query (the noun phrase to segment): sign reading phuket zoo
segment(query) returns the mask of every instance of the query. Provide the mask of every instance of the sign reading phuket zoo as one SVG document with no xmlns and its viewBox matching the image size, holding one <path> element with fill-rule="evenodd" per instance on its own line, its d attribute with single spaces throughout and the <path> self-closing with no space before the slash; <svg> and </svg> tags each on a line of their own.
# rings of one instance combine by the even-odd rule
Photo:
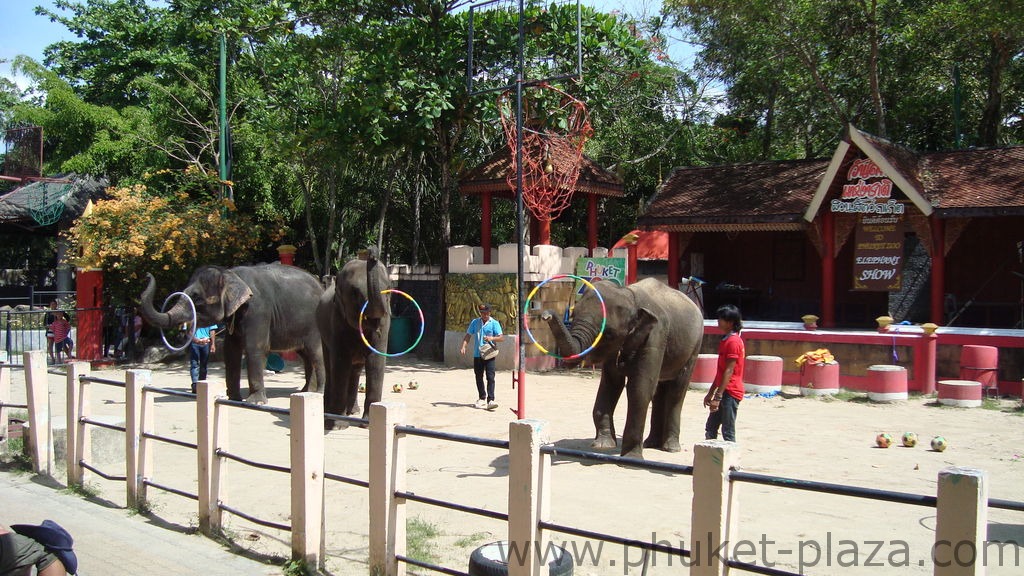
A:
<svg viewBox="0 0 1024 576">
<path fill-rule="evenodd" d="M 898 215 L 864 214 L 859 217 L 855 235 L 853 281 L 853 290 L 864 291 L 896 291 L 901 290 L 903 247 L 903 227 L 902 216 Z"/>
<path fill-rule="evenodd" d="M 615 282 L 621 286 L 625 286 L 626 274 L 626 258 L 577 258 L 575 275 L 587 279 L 592 282 L 596 280 L 607 280 Z M 581 295 L 586 286 L 581 281 L 576 281 L 574 292 L 577 296 Z"/>
</svg>

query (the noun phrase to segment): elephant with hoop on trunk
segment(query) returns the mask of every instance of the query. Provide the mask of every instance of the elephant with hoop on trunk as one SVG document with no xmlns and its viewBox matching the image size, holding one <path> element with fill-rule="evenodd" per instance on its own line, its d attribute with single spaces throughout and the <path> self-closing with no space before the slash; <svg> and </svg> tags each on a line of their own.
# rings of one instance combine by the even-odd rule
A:
<svg viewBox="0 0 1024 576">
<path fill-rule="evenodd" d="M 366 374 L 365 397 L 362 418 L 368 420 L 370 404 L 381 401 L 386 360 L 382 352 L 386 352 L 391 322 L 390 295 L 390 280 L 386 266 L 378 260 L 378 252 L 374 246 L 360 253 L 360 258 L 348 261 L 338 273 L 333 284 L 326 289 L 320 298 L 316 316 L 322 337 L 327 379 L 325 395 L 325 412 L 329 414 L 352 415 L 358 413 L 358 382 L 365 367 Z M 325 429 L 330 430 L 339 426 L 335 420 L 326 418 Z"/>
<path fill-rule="evenodd" d="M 584 358 L 603 369 L 593 411 L 596 436 L 591 446 L 601 448 L 614 448 L 617 442 L 613 419 L 613 413 L 622 391 L 626 390 L 628 404 L 621 449 L 621 455 L 641 458 L 644 447 L 676 452 L 680 450 L 679 438 L 681 410 L 703 338 L 703 314 L 699 307 L 682 293 L 655 279 L 647 278 L 625 288 L 607 280 L 593 283 L 605 303 L 607 321 L 602 338 Z M 593 290 L 587 290 L 574 307 L 571 324 L 567 329 L 559 315 L 546 310 L 541 315 L 552 330 L 559 354 L 564 357 L 573 356 L 592 346 L 598 336 L 602 322 L 601 302 Z M 641 445 L 648 408 L 652 408 L 650 433 Z M 569 365 L 579 364 L 580 359 L 565 362 Z"/>
<path fill-rule="evenodd" d="M 246 400 L 258 404 L 266 404 L 267 398 L 263 382 L 267 355 L 271 351 L 295 351 L 303 359 L 305 371 L 305 391 L 322 392 L 325 381 L 324 362 L 319 329 L 315 318 L 316 308 L 323 290 L 316 277 L 295 266 L 274 263 L 228 268 L 217 266 L 202 266 L 194 272 L 187 287 L 182 290 L 195 304 L 195 319 L 187 299 L 179 298 L 172 308 L 165 312 L 157 311 L 152 302 L 157 283 L 151 274 L 141 297 L 140 312 L 147 322 L 163 330 L 195 321 L 199 327 L 217 324 L 222 327 L 218 334 L 225 334 L 223 346 L 227 394 L 231 400 L 242 400 L 240 385 L 242 358 L 245 354 L 249 393 Z"/>
</svg>

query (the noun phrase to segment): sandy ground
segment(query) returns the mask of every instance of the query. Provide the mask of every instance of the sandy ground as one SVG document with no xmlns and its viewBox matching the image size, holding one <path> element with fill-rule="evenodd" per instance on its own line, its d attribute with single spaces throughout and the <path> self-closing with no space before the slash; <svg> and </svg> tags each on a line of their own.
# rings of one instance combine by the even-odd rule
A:
<svg viewBox="0 0 1024 576">
<path fill-rule="evenodd" d="M 872 404 L 861 398 L 842 400 L 799 397 L 797 390 L 786 389 L 774 398 L 748 398 L 741 404 L 737 426 L 743 471 L 934 496 L 938 472 L 948 466 L 974 467 L 987 471 L 990 497 L 1024 502 L 1024 417 L 1016 400 L 1004 400 L 991 409 L 940 408 L 933 398 L 918 397 L 902 403 Z M 807 574 L 932 573 L 929 555 L 934 536 L 935 509 L 743 483 L 739 502 L 741 560 Z M 690 548 L 691 480 L 684 476 L 558 458 L 552 467 L 552 523 Z M 481 437 L 506 439 L 516 397 L 510 372 L 498 373 L 498 411 L 475 410 L 472 371 L 400 358 L 388 365 L 386 400 L 405 402 L 410 425 Z M 421 495 L 492 510 L 506 511 L 508 456 L 496 449 L 411 437 L 408 458 L 408 490 Z M 526 417 L 549 421 L 550 440 L 560 447 L 587 449 L 594 433 L 590 413 L 600 374 L 588 372 L 528 374 Z M 422 557 L 463 572 L 474 547 L 507 537 L 504 524 L 482 517 L 410 502 L 407 516 L 429 534 L 416 539 Z M 326 487 L 327 572 L 334 574 L 366 574 L 367 503 L 364 489 L 331 481 Z M 645 571 L 641 550 L 553 533 L 552 540 L 577 557 L 576 575 L 680 574 L 681 560 L 660 554 L 649 557 Z M 281 473 L 249 469 L 231 462 L 225 503 L 266 520 L 288 523 L 288 477 Z M 230 451 L 248 459 L 287 466 L 288 426 L 281 416 L 239 409 L 231 414 Z M 326 468 L 329 473 L 366 480 L 366 430 L 351 428 L 326 435 Z M 227 514 L 228 535 L 254 556 L 287 558 L 289 535 Z M 157 444 L 154 481 L 192 492 L 196 490 L 194 453 L 175 445 Z M 706 413 L 700 405 L 701 392 L 691 391 L 683 410 L 682 452 L 673 454 L 647 449 L 647 459 L 691 465 L 694 444 L 702 439 Z M 169 396 L 156 399 L 157 433 L 189 441 L 196 439 L 193 402 Z M 195 502 L 151 488 L 152 513 L 162 520 L 187 527 L 196 525 Z M 1024 543 L 1024 513 L 990 509 L 988 533 L 990 541 Z M 1024 563 L 1024 547 L 989 545 L 988 575 L 1019 574 Z M 272 406 L 288 407 L 288 395 L 301 387 L 301 370 L 290 364 L 283 373 L 266 375 Z M 92 392 L 95 414 L 123 415 L 123 389 L 98 385 Z M 154 386 L 188 390 L 187 365 L 151 366 Z M 876 449 L 873 438 L 883 430 L 896 437 L 914 430 L 923 442 L 915 448 Z M 124 485 L 93 476 L 89 483 L 105 501 L 124 506 Z M 51 375 L 52 411 L 63 418 L 64 377 Z M 927 449 L 929 438 L 941 434 L 949 440 L 949 449 L 941 453 Z M 391 384 L 417 380 L 420 389 L 391 393 Z M 23 397 L 22 373 L 13 372 L 15 402 Z M 124 380 L 123 369 L 94 372 L 99 377 Z M 223 365 L 211 365 L 211 381 L 223 378 Z M 624 398 L 616 418 L 620 432 L 624 421 Z M 117 463 L 102 466 L 109 473 L 123 474 Z"/>
</svg>

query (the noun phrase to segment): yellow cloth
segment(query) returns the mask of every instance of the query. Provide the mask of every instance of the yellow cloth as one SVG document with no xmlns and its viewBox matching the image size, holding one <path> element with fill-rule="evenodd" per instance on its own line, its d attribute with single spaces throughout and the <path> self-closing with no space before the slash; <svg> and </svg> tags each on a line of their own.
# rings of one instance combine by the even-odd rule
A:
<svg viewBox="0 0 1024 576">
<path fill-rule="evenodd" d="M 817 364 L 826 363 L 834 363 L 835 361 L 834 357 L 830 351 L 825 348 L 807 352 L 798 357 L 795 361 L 798 366 L 803 367 L 805 363 Z"/>
</svg>

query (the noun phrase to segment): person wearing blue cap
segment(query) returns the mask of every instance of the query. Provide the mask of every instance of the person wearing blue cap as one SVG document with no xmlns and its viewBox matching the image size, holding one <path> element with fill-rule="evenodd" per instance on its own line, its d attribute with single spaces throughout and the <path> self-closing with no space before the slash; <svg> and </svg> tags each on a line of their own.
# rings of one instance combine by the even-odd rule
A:
<svg viewBox="0 0 1024 576">
<path fill-rule="evenodd" d="M 474 372 L 478 394 L 476 407 L 493 411 L 498 407 L 495 397 L 495 367 L 497 352 L 496 344 L 503 341 L 504 337 L 500 323 L 491 316 L 491 308 L 488 304 L 482 303 L 477 306 L 478 318 L 474 318 L 470 323 L 461 345 L 460 354 L 465 355 L 469 341 L 474 340 L 473 352 Z M 482 356 L 482 350 L 488 350 L 486 357 Z M 484 380 L 485 373 L 487 385 L 485 389 Z"/>
<path fill-rule="evenodd" d="M 51 520 L 45 520 L 39 525 L 18 524 L 8 527 L 0 524 L 0 576 L 29 576 L 34 567 L 38 576 L 63 576 L 77 573 L 78 561 L 73 549 L 73 538 L 63 527 Z"/>
</svg>

